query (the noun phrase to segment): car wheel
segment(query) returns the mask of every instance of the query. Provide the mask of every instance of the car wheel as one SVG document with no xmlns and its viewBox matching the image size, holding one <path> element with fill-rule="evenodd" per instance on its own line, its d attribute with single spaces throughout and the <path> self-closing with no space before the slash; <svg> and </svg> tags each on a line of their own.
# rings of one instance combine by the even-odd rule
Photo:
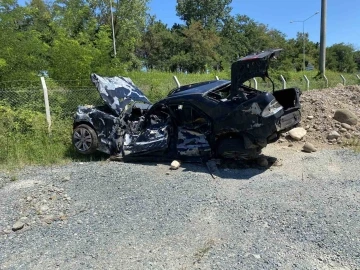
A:
<svg viewBox="0 0 360 270">
<path fill-rule="evenodd" d="M 80 124 L 74 128 L 73 133 L 72 139 L 74 147 L 75 147 L 76 151 L 82 154 L 90 154 L 96 151 L 96 150 L 98 146 L 98 138 L 96 133 L 94 129 L 91 127 L 85 124 Z"/>
<path fill-rule="evenodd" d="M 217 149 L 217 156 L 220 158 L 230 159 L 241 160 L 249 160 L 256 159 L 259 155 L 261 152 L 261 148 L 245 149 L 244 146 L 243 140 L 242 138 L 238 138 L 234 137 L 236 138 L 225 138 L 218 142 Z"/>
</svg>

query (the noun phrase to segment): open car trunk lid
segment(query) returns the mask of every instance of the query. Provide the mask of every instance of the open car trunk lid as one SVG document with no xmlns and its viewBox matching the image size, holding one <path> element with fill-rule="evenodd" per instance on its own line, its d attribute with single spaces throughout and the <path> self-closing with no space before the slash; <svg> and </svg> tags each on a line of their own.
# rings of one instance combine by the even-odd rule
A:
<svg viewBox="0 0 360 270">
<path fill-rule="evenodd" d="M 126 77 L 121 77 L 117 76 L 113 77 L 102 77 L 94 73 L 91 76 L 91 80 L 96 87 L 105 103 L 109 106 L 116 115 L 120 115 L 127 105 L 133 101 L 146 103 L 151 105 L 151 103 L 141 90 L 134 84 L 130 78 Z"/>
<path fill-rule="evenodd" d="M 255 54 L 246 56 L 233 63 L 231 67 L 231 92 L 235 95 L 241 85 L 252 78 L 259 77 L 263 78 L 268 77 L 268 70 L 271 58 L 277 57 L 282 49 L 274 49 Z"/>
</svg>

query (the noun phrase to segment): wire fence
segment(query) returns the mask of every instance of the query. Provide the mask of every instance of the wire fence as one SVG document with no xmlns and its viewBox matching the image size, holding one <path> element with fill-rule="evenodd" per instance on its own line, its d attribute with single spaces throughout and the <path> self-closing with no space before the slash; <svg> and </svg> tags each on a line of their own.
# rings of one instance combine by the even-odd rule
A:
<svg viewBox="0 0 360 270">
<path fill-rule="evenodd" d="M 46 79 L 50 109 L 51 115 L 55 115 L 59 118 L 71 118 L 79 105 L 101 105 L 102 101 L 99 94 L 89 80 L 65 81 L 67 80 L 54 82 L 50 79 Z M 43 88 L 39 79 L 38 81 L 22 81 L 0 82 L 0 105 L 7 106 L 13 110 L 26 109 L 36 112 L 45 113 L 44 96 Z M 309 89 L 321 89 L 327 87 L 334 87 L 344 83 L 340 77 L 337 79 L 333 78 L 327 81 L 323 80 L 310 80 Z M 259 80 L 255 81 L 251 80 L 245 84 L 264 90 L 272 90 L 272 84 L 268 79 L 267 81 Z M 305 91 L 307 87 L 307 81 L 304 79 L 287 81 L 286 88 L 297 87 Z M 345 83 L 348 85 L 360 84 L 360 79 L 354 75 L 353 78 L 347 78 Z M 275 89 L 282 89 L 284 85 L 281 80 L 274 80 Z M 174 88 L 176 86 L 174 81 Z"/>
<path fill-rule="evenodd" d="M 71 145 L 72 120 L 78 105 L 102 105 L 103 101 L 95 87 L 89 80 L 67 81 L 56 81 L 46 78 L 46 91 L 43 87 L 41 80 L 33 81 L 22 81 L 0 82 L 0 164 L 14 164 L 21 160 L 28 164 L 33 162 L 37 163 L 55 162 L 65 155 L 74 158 L 74 152 Z M 152 102 L 165 96 L 171 89 L 176 87 L 175 81 L 170 74 L 167 78 L 156 77 L 150 82 L 140 76 L 139 85 Z M 272 91 L 272 85 L 271 81 L 251 80 L 246 83 L 261 90 Z M 286 88 L 298 87 L 303 90 L 307 87 L 306 79 L 286 81 Z M 326 85 L 325 80 L 310 80 L 309 89 L 323 89 Z M 200 75 L 193 77 L 179 74 L 180 84 L 195 83 L 190 80 L 201 80 Z M 51 130 L 47 119 L 44 91 L 47 93 L 51 119 Z M 343 83 L 339 75 L 339 79 L 333 78 L 328 81 L 329 88 Z M 346 85 L 360 84 L 360 80 L 354 74 L 353 78 L 347 78 Z M 275 89 L 282 89 L 284 85 L 281 80 L 274 80 Z M 212 79 L 207 76 L 204 80 Z"/>
</svg>

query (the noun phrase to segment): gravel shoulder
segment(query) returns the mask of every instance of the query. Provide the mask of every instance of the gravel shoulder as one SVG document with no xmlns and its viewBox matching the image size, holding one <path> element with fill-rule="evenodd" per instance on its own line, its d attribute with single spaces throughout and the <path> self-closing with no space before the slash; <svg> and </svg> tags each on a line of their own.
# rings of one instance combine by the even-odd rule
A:
<svg viewBox="0 0 360 270">
<path fill-rule="evenodd" d="M 265 149 L 265 154 L 280 159 L 283 166 L 274 166 L 265 170 L 255 167 L 244 169 L 220 169 L 220 177 L 212 179 L 205 166 L 198 164 L 183 164 L 179 170 L 169 171 L 169 164 L 132 164 L 113 162 L 72 163 L 64 166 L 42 167 L 29 167 L 18 172 L 11 178 L 4 174 L 0 174 L 0 269 L 230 269 L 360 269 L 360 154 L 345 150 L 323 149 L 312 154 L 303 153 L 296 146 L 291 148 L 274 143 Z M 14 232 L 11 227 L 18 221 L 24 224 L 23 228 Z"/>
</svg>

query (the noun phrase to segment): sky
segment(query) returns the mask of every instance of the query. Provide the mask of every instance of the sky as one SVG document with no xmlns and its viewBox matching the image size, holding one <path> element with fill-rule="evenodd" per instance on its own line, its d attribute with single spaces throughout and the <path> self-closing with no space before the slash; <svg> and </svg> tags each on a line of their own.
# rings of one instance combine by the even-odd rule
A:
<svg viewBox="0 0 360 270">
<path fill-rule="evenodd" d="M 297 32 L 302 32 L 302 23 L 290 23 L 290 21 L 301 21 L 306 19 L 318 11 L 321 12 L 321 0 L 232 0 L 232 15 L 239 14 L 248 16 L 256 21 L 267 25 L 271 28 L 278 30 L 285 34 L 287 38 L 296 38 Z M 327 0 L 327 19 L 326 46 L 330 46 L 336 43 L 342 43 L 355 45 L 355 49 L 360 50 L 360 0 Z M 155 15 L 157 19 L 171 27 L 175 23 L 183 23 L 176 15 L 176 0 L 150 0 L 149 9 L 150 14 Z M 309 34 L 310 41 L 316 42 L 320 42 L 320 26 L 321 14 L 319 13 L 305 22 L 305 32 Z M 18 0 L 19 4 L 23 4 L 30 0 Z"/>
<path fill-rule="evenodd" d="M 231 5 L 233 9 L 232 15 L 239 14 L 248 16 L 256 21 L 267 25 L 271 28 L 277 29 L 286 35 L 287 38 L 296 38 L 297 32 L 302 32 L 303 23 L 290 23 L 290 21 L 302 21 L 319 11 L 319 13 L 305 22 L 305 32 L 309 34 L 310 40 L 314 42 L 320 42 L 321 0 L 233 0 Z M 353 44 L 356 49 L 360 49 L 360 0 L 327 0 L 327 10 L 326 45 L 330 46 L 337 43 Z M 170 27 L 175 23 L 183 23 L 176 15 L 176 0 L 150 0 L 150 14 L 155 15 L 157 19 L 165 23 Z"/>
</svg>

